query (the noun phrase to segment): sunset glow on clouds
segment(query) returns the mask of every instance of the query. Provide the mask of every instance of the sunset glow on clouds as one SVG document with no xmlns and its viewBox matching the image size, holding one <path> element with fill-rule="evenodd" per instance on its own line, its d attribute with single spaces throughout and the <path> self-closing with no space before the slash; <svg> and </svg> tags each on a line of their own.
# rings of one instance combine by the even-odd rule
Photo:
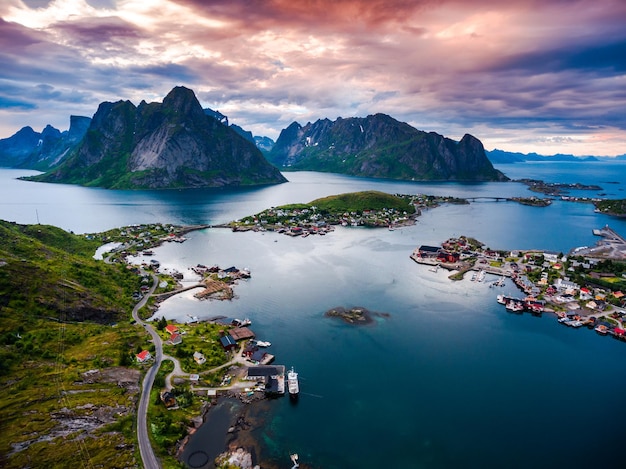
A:
<svg viewBox="0 0 626 469">
<path fill-rule="evenodd" d="M 277 138 L 280 131 L 295 120 L 302 124 L 322 118 L 363 117 L 380 111 L 420 129 L 459 139 L 468 132 L 482 140 L 486 147 L 525 152 L 609 155 L 626 154 L 626 3 L 622 0 L 436 0 L 280 0 L 266 1 L 228 0 L 4 0 L 0 6 L 0 138 L 9 136 L 27 124 L 39 131 L 48 123 L 66 130 L 70 114 L 92 116 L 101 101 L 159 101 L 177 84 L 193 88 L 202 105 L 223 112 L 233 122 L 256 134 Z"/>
</svg>

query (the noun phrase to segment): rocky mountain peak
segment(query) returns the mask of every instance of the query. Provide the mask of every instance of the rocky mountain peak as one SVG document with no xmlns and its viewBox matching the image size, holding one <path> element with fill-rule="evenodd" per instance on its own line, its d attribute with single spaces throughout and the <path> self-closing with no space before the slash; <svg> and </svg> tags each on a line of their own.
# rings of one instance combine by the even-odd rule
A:
<svg viewBox="0 0 626 469">
<path fill-rule="evenodd" d="M 428 133 L 414 128 L 387 115 L 381 113 L 361 118 L 339 118 L 334 122 L 327 119 L 321 119 L 302 127 L 296 121 L 282 131 L 272 150 L 268 155 L 268 159 L 280 168 L 333 172 L 360 176 L 407 180 L 477 181 L 488 180 L 507 180 L 505 176 L 493 168 L 486 156 L 482 142 L 470 135 L 465 135 L 459 143 L 432 132 Z"/>
<path fill-rule="evenodd" d="M 251 185 L 280 183 L 287 181 L 278 170 L 267 162 L 255 144 L 213 118 L 206 115 L 192 90 L 179 86 L 171 90 L 161 102 L 147 103 L 143 100 L 137 108 L 130 101 L 106 102 L 101 103 L 89 126 L 86 134 L 74 153 L 55 170 L 32 179 L 53 182 L 67 182 L 111 188 L 171 188 Z"/>
<path fill-rule="evenodd" d="M 185 116 L 187 118 L 193 118 L 197 119 L 205 117 L 204 111 L 194 93 L 191 89 L 181 86 L 177 86 L 170 91 L 163 100 L 163 107 L 166 109 L 171 110 Z"/>
</svg>

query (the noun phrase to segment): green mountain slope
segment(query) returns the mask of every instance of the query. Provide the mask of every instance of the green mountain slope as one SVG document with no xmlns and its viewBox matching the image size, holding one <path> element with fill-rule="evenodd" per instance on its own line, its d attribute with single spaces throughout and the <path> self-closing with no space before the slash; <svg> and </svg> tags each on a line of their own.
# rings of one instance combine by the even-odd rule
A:
<svg viewBox="0 0 626 469">
<path fill-rule="evenodd" d="M 68 156 L 63 163 L 51 172 L 27 179 L 38 181 L 71 183 L 116 189 L 149 189 L 211 187 L 276 184 L 287 181 L 280 172 L 268 162 L 255 145 L 232 129 L 205 113 L 192 90 L 182 87 L 175 87 L 164 99 L 162 103 L 147 103 L 143 101 L 137 107 L 129 101 L 107 102 L 101 103 L 82 141 L 72 155 Z"/>
<path fill-rule="evenodd" d="M 360 176 L 404 180 L 487 181 L 504 181 L 509 179 L 494 168 L 486 156 L 482 142 L 470 135 L 465 135 L 459 143 L 432 132 L 423 132 L 383 114 L 377 114 L 363 118 L 338 119 L 333 122 L 326 119 L 302 127 L 297 122 L 284 129 L 268 156 L 269 160 L 281 169 L 292 170 L 307 170 L 331 172 Z"/>
</svg>

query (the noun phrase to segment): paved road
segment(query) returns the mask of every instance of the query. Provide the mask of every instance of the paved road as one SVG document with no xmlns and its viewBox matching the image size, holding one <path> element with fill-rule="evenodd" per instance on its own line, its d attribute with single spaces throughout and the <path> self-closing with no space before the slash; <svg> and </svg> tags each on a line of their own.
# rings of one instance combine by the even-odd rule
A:
<svg viewBox="0 0 626 469">
<path fill-rule="evenodd" d="M 156 331 L 150 325 L 139 318 L 138 312 L 145 304 L 150 296 L 155 290 L 158 284 L 158 277 L 152 273 L 153 284 L 150 290 L 134 308 L 132 312 L 133 318 L 152 336 L 152 340 L 155 346 L 155 360 L 153 365 L 146 374 L 143 381 L 142 390 L 137 413 L 137 434 L 140 453 L 144 468 L 149 469 L 160 469 L 161 465 L 153 450 L 149 439 L 148 430 L 147 414 L 150 396 L 150 391 L 153 385 L 155 377 L 159 369 L 163 356 L 162 342 Z"/>
</svg>

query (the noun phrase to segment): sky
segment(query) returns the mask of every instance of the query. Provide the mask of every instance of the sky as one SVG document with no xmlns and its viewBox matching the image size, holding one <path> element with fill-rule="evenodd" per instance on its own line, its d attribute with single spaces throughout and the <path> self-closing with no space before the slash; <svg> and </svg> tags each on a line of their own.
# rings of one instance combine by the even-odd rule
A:
<svg viewBox="0 0 626 469">
<path fill-rule="evenodd" d="M 0 0 L 0 138 L 6 138 L 27 124 L 39 132 L 48 124 L 66 131 L 70 115 L 93 116 L 102 101 L 160 102 L 173 87 L 181 85 L 193 89 L 202 106 L 223 112 L 232 122 L 257 135 L 275 138 L 294 120 L 302 125 L 324 118 L 334 119 L 384 113 L 421 130 L 433 131 L 458 141 L 466 132 L 480 139 L 487 148 L 526 153 L 610 156 L 626 154 L 626 0 L 125 0 Z"/>
</svg>

